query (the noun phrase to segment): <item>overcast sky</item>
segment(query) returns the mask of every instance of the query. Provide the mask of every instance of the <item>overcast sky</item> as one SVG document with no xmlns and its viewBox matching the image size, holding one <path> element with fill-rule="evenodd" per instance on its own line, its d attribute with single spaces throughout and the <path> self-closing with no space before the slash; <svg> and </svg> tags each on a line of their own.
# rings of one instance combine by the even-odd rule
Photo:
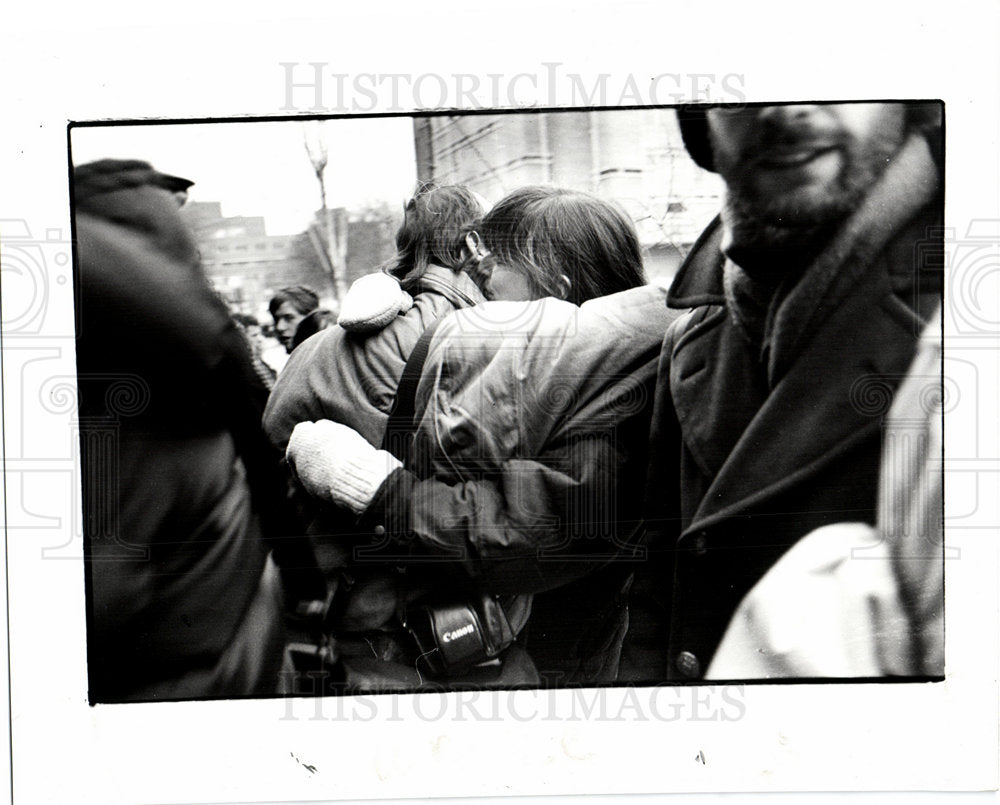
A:
<svg viewBox="0 0 1000 805">
<path fill-rule="evenodd" d="M 304 145 L 305 135 L 315 140 L 320 131 L 328 144 L 329 162 L 326 173 L 328 203 L 332 206 L 355 206 L 385 200 L 394 208 L 411 195 L 416 179 L 412 119 L 407 117 L 341 119 L 322 122 L 256 122 L 118 126 L 73 128 L 71 138 L 73 161 L 77 165 L 100 158 L 138 158 L 151 162 L 157 169 L 194 180 L 189 196 L 192 201 L 220 201 L 224 215 L 264 215 L 268 234 L 293 234 L 301 231 L 320 204 L 319 187 Z"/>
</svg>

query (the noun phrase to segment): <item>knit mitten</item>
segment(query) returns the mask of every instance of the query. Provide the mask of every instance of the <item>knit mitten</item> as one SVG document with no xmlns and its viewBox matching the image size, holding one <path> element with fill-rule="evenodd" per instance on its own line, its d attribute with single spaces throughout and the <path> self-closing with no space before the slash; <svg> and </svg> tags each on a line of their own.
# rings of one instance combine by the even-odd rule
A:
<svg viewBox="0 0 1000 805">
<path fill-rule="evenodd" d="M 358 515 L 364 513 L 384 481 L 396 469 L 402 466 L 401 462 L 389 453 L 375 448 L 353 429 L 328 420 L 316 422 L 301 422 L 293 429 L 285 455 L 292 470 L 305 489 L 313 496 L 346 508 Z"/>
<path fill-rule="evenodd" d="M 412 297 L 400 287 L 399 282 L 393 277 L 384 273 L 374 273 L 360 278 L 353 283 L 342 303 L 338 323 L 345 330 L 362 333 L 379 331 L 387 325 L 398 315 L 409 310 L 413 303 Z"/>
</svg>

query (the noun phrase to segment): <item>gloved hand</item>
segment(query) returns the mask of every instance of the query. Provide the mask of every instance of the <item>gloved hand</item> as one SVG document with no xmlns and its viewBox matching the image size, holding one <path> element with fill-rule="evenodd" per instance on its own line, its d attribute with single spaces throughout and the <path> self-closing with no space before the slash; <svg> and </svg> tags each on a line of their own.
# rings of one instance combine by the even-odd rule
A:
<svg viewBox="0 0 1000 805">
<path fill-rule="evenodd" d="M 303 422 L 296 425 L 291 435 L 286 452 L 286 457 L 293 472 L 306 490 L 313 496 L 346 508 L 359 516 L 366 510 L 385 479 L 396 469 L 402 466 L 401 462 L 389 453 L 375 448 L 353 429 L 328 420 L 316 422 Z"/>
</svg>

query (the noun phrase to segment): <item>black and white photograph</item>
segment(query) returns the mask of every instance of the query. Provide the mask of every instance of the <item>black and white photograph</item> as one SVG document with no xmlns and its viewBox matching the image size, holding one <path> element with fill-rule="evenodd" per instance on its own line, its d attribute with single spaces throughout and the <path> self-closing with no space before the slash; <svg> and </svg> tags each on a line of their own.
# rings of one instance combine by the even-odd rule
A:
<svg viewBox="0 0 1000 805">
<path fill-rule="evenodd" d="M 546 53 L 541 28 L 464 9 L 446 23 L 354 38 L 379 15 L 356 10 L 299 19 L 255 10 L 198 24 L 84 22 L 98 42 L 113 38 L 136 69 L 95 47 L 66 88 L 106 75 L 81 96 L 18 101 L 41 134 L 18 122 L 19 155 L 0 225 L 3 300 L 4 516 L 12 802 L 315 802 L 569 795 L 625 804 L 726 792 L 755 803 L 821 792 L 889 798 L 891 792 L 996 792 L 998 557 L 1000 210 L 995 191 L 997 99 L 980 108 L 907 45 L 907 77 L 878 73 L 879 54 L 857 47 L 857 64 L 835 75 L 812 70 L 806 41 L 785 39 L 804 69 L 745 46 L 738 24 L 713 30 L 743 61 L 715 46 L 706 61 L 678 27 L 658 58 L 646 22 L 670 17 L 638 2 L 619 18 L 604 8 L 608 66 L 597 61 L 582 30 L 565 58 Z M 156 27 L 180 35 L 176 78 L 140 58 Z M 466 58 L 438 47 L 406 55 L 407 30 L 454 34 Z M 75 54 L 82 40 L 59 22 L 60 40 Z M 532 47 L 515 55 L 512 28 Z M 999 81 L 980 70 L 984 94 Z M 395 23 L 420 16 L 398 7 Z"/>
<path fill-rule="evenodd" d="M 936 102 L 859 102 L 644 109 L 72 128 L 80 425 L 91 701 L 104 702 L 261 695 L 408 692 L 430 689 L 588 686 L 699 680 L 944 678 L 940 333 L 944 109 Z M 226 203 L 198 193 L 198 170 Z M 282 232 L 271 233 L 266 209 L 283 210 Z M 272 155 L 251 173 L 245 167 L 250 152 Z"/>
</svg>

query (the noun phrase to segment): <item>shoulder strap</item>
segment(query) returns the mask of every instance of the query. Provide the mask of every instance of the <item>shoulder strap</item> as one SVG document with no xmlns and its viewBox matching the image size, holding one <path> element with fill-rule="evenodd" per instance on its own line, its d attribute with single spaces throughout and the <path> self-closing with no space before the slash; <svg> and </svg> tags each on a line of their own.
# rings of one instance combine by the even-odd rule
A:
<svg viewBox="0 0 1000 805">
<path fill-rule="evenodd" d="M 382 443 L 382 449 L 393 454 L 406 466 L 409 462 L 414 427 L 415 401 L 416 392 L 432 338 L 438 326 L 444 317 L 440 317 L 429 325 L 418 340 L 405 365 L 390 412 Z"/>
<path fill-rule="evenodd" d="M 424 331 L 407 360 L 390 413 L 381 448 L 396 456 L 405 466 L 409 466 L 413 442 L 416 391 L 435 331 L 444 317 L 436 320 Z M 462 604 L 476 612 L 485 630 L 483 637 L 487 644 L 487 657 L 495 657 L 515 641 L 530 616 L 533 594 L 524 594 L 508 596 L 502 600 L 485 594 L 481 594 L 469 601 L 462 600 Z M 440 653 L 437 642 L 427 643 L 427 636 L 422 640 L 406 612 L 408 607 L 404 604 L 398 615 L 402 623 L 415 638 L 422 651 L 426 651 L 433 647 Z M 440 607 L 423 607 L 430 614 L 445 613 Z"/>
</svg>

